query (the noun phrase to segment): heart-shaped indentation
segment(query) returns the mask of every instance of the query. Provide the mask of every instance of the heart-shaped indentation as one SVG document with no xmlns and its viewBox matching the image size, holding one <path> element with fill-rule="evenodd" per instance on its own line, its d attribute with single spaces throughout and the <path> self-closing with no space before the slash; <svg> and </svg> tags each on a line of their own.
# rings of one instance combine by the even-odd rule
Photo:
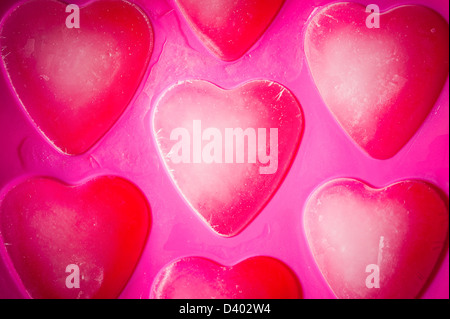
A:
<svg viewBox="0 0 450 319">
<path fill-rule="evenodd" d="M 181 192 L 189 203 L 218 234 L 225 236 L 233 236 L 245 228 L 264 206 L 279 187 L 289 168 L 297 151 L 303 132 L 304 121 L 300 105 L 291 92 L 279 84 L 268 81 L 253 81 L 233 90 L 223 90 L 205 81 L 188 81 L 177 85 L 166 91 L 157 104 L 154 114 L 154 130 L 161 155 L 165 162 L 169 172 Z"/>
<path fill-rule="evenodd" d="M 263 34 L 280 10 L 285 0 L 244 0 L 240 1 L 230 0 L 175 0 L 182 13 L 198 37 L 209 50 L 218 57 L 225 61 L 232 61 L 236 60 L 246 53 L 256 42 Z"/>
<path fill-rule="evenodd" d="M 448 237 L 448 204 L 437 190 L 425 183 L 417 181 L 404 181 L 382 189 L 374 189 L 356 180 L 343 179 L 327 183 L 314 193 L 308 202 L 304 218 L 306 234 L 315 259 L 323 275 L 338 298 L 379 298 L 383 299 L 392 298 L 399 299 L 416 298 L 428 280 Z"/>
<path fill-rule="evenodd" d="M 116 122 L 133 98 L 146 70 L 153 48 L 153 32 L 149 20 L 140 9 L 126 1 L 118 0 L 109 1 L 99 0 L 79 10 L 80 28 L 68 28 L 75 19 L 71 20 L 70 12 L 66 13 L 67 4 L 52 0 L 33 0 L 17 6 L 4 20 L 0 33 L 1 56 L 11 82 L 23 106 L 37 127 L 48 140 L 61 151 L 67 154 L 76 155 L 83 153 L 93 146 Z"/>
<path fill-rule="evenodd" d="M 172 263 L 163 269 L 155 280 L 150 296 L 157 299 L 301 299 L 301 286 L 296 277 L 285 264 L 273 258 L 267 257 L 253 257 L 231 267 L 223 266 L 207 259 L 196 257 L 182 259 Z"/>
<path fill-rule="evenodd" d="M 133 184 L 118 177 L 100 177 L 78 186 L 69 186 L 48 178 L 32 178 L 12 188 L 1 201 L 0 212 L 0 234 L 10 260 L 28 293 L 34 298 L 116 298 L 125 286 L 136 266 L 142 252 L 150 227 L 150 208 L 144 195 Z"/>
<path fill-rule="evenodd" d="M 387 159 L 393 157 L 413 136 L 429 114 L 442 90 L 448 75 L 449 60 L 448 23 L 434 11 L 420 6 L 403 6 L 379 15 L 379 29 L 376 25 L 377 18 L 366 13 L 365 7 L 352 3 L 338 3 L 327 6 L 313 17 L 306 31 L 305 50 L 311 73 L 324 101 L 337 120 L 352 139 L 374 159 Z"/>
</svg>

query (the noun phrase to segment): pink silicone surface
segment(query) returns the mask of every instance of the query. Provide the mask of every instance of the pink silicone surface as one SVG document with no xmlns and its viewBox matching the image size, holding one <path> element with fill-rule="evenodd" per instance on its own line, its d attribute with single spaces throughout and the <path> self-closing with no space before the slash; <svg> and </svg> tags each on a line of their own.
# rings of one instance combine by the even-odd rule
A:
<svg viewBox="0 0 450 319">
<path fill-rule="evenodd" d="M 82 154 L 75 156 L 65 154 L 46 139 L 22 106 L 2 65 L 0 80 L 0 201 L 16 186 L 31 178 L 44 177 L 55 179 L 66 185 L 84 185 L 89 181 L 104 176 L 117 176 L 135 185 L 144 195 L 151 209 L 151 226 L 140 259 L 120 294 L 119 298 L 149 298 L 157 277 L 173 263 L 191 257 L 203 258 L 223 267 L 231 267 L 252 258 L 266 256 L 278 261 L 287 267 L 297 279 L 303 298 L 336 298 L 315 261 L 306 236 L 304 218 L 306 204 L 314 192 L 329 181 L 345 178 L 361 181 L 373 188 L 384 188 L 401 181 L 417 180 L 426 182 L 440 191 L 445 198 L 448 212 L 449 178 L 449 90 L 448 77 L 429 114 L 408 142 L 397 153 L 385 160 L 375 159 L 361 149 L 339 124 L 325 103 L 314 81 L 305 54 L 305 32 L 313 14 L 333 1 L 286 0 L 277 15 L 254 45 L 239 58 L 230 62 L 219 58 L 205 46 L 173 0 L 131 0 L 148 16 L 154 35 L 153 48 L 148 67 L 144 69 L 143 81 L 139 85 L 131 101 L 109 131 Z M 205 81 L 224 90 L 232 90 L 252 81 L 265 80 L 283 85 L 298 101 L 304 118 L 304 131 L 296 154 L 279 187 L 252 221 L 231 237 L 220 236 L 189 205 L 171 177 L 160 154 L 153 118 L 157 103 L 168 89 L 182 82 L 196 80 Z M 443 250 L 419 294 L 419 298 L 449 298 L 449 261 L 448 235 Z M 14 267 L 4 242 L 0 248 L 0 298 L 29 298 L 28 293 Z M 381 0 L 376 2 L 382 11 L 406 4 L 419 4 L 435 10 L 448 22 L 449 2 L 441 0 L 428 0 L 395 1 Z M 3 0 L 0 5 L 1 26 L 19 1 Z M 74 4 L 84 5 L 95 1 L 71 0 Z M 359 1 L 364 7 L 374 1 Z M 97 245 L 96 237 L 92 236 L 92 246 Z M 63 24 L 66 15 L 61 18 Z"/>
</svg>

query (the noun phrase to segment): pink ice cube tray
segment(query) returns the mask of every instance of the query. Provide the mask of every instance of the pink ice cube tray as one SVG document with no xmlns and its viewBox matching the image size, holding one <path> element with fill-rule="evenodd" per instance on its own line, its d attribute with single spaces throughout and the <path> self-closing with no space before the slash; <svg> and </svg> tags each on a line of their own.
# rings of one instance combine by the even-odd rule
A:
<svg viewBox="0 0 450 319">
<path fill-rule="evenodd" d="M 1 0 L 0 9 L 0 298 L 62 298 L 275 299 L 396 298 L 449 299 L 448 199 L 449 193 L 449 100 L 448 1 L 434 0 L 337 2 L 322 0 L 70 0 Z"/>
</svg>

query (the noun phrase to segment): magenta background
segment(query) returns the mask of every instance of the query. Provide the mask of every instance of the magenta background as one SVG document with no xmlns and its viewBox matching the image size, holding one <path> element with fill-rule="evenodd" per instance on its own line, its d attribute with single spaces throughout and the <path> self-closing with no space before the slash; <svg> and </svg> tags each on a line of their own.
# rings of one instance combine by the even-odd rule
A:
<svg viewBox="0 0 450 319">
<path fill-rule="evenodd" d="M 173 0 L 129 0 L 140 6 L 150 18 L 155 34 L 155 47 L 148 70 L 135 98 L 116 124 L 99 143 L 84 155 L 74 157 L 62 155 L 43 138 L 27 117 L 13 93 L 2 66 L 0 73 L 0 198 L 17 182 L 31 176 L 40 175 L 54 177 L 68 183 L 80 183 L 99 175 L 115 175 L 124 177 L 137 185 L 147 195 L 152 211 L 152 223 L 150 235 L 141 259 L 120 298 L 148 298 L 154 278 L 165 265 L 177 259 L 188 256 L 205 257 L 225 265 L 231 265 L 253 256 L 272 256 L 287 264 L 297 276 L 302 287 L 304 298 L 335 298 L 317 267 L 309 250 L 303 229 L 303 209 L 309 195 L 320 185 L 334 178 L 347 177 L 358 179 L 376 187 L 383 187 L 400 180 L 421 179 L 436 185 L 448 196 L 449 192 L 449 88 L 448 80 L 439 100 L 419 131 L 399 154 L 387 161 L 375 160 L 366 155 L 346 136 L 323 103 L 311 78 L 303 50 L 303 41 L 305 24 L 315 8 L 337 1 L 303 0 L 287 0 L 277 18 L 259 41 L 243 58 L 231 63 L 222 62 L 210 54 L 197 39 L 176 7 Z M 305 134 L 292 167 L 277 193 L 260 214 L 243 232 L 232 238 L 220 238 L 189 208 L 170 179 L 157 151 L 151 120 L 155 102 L 165 89 L 180 81 L 188 79 L 206 80 L 224 88 L 231 88 L 254 79 L 265 79 L 279 82 L 292 91 L 302 105 L 305 117 Z M 23 298 L 26 294 L 8 260 L 2 244 L 0 250 L 0 298 Z M 449 298 L 449 255 L 448 244 L 432 279 L 425 289 L 422 298 Z M 383 10 L 402 4 L 423 4 L 437 11 L 448 21 L 449 4 L 447 0 L 413 0 L 408 2 L 387 0 L 358 1 L 365 5 L 375 2 Z M 2 17 L 17 0 L 1 0 L 0 13 Z M 81 5 L 91 1 L 72 0 L 68 2 Z"/>
</svg>

